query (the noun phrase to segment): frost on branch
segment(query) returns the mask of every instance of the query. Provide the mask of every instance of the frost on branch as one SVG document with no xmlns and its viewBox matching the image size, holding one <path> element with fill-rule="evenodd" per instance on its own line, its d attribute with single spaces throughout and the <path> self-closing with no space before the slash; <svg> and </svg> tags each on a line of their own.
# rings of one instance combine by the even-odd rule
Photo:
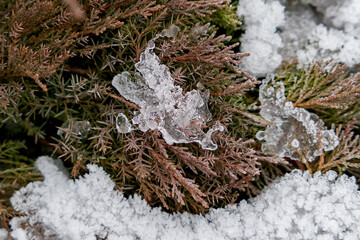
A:
<svg viewBox="0 0 360 240">
<path fill-rule="evenodd" d="M 42 157 L 37 160 L 36 165 L 45 177 L 44 182 L 34 182 L 29 184 L 15 193 L 11 200 L 15 209 L 26 215 L 13 218 L 11 222 L 12 231 L 11 235 L 15 240 L 66 239 L 78 240 L 82 239 L 91 240 L 100 239 L 116 240 L 120 239 L 143 240 L 170 240 L 237 239 L 249 240 L 276 239 L 327 239 L 360 239 L 360 194 L 354 177 L 349 178 L 345 175 L 338 178 L 335 172 L 330 171 L 323 175 L 316 173 L 313 178 L 308 172 L 303 174 L 298 169 L 277 180 L 264 190 L 260 195 L 249 202 L 243 201 L 237 205 L 232 205 L 225 208 L 213 209 L 206 216 L 192 215 L 187 213 L 170 215 L 157 208 L 152 208 L 137 195 L 128 199 L 113 189 L 115 185 L 108 176 L 101 168 L 94 165 L 88 165 L 89 173 L 76 180 L 70 180 L 51 158 Z"/>
<path fill-rule="evenodd" d="M 129 72 L 124 72 L 115 76 L 112 82 L 113 85 L 123 97 L 139 106 L 141 110 L 135 113 L 132 123 L 138 126 L 141 131 L 145 132 L 150 129 L 158 129 L 162 134 L 165 140 L 168 144 L 197 142 L 201 145 L 203 149 L 214 150 L 218 147 L 212 142 L 211 137 L 212 133 L 216 131 L 223 131 L 224 127 L 217 123 L 206 133 L 202 132 L 202 127 L 210 120 L 211 114 L 208 108 L 207 104 L 209 96 L 209 91 L 201 92 L 198 90 L 192 90 L 184 95 L 181 87 L 174 85 L 174 81 L 167 66 L 161 64 L 158 56 L 153 51 L 155 45 L 152 39 L 140 57 L 140 61 L 135 66 L 140 73 L 135 76 L 135 82 L 131 80 Z M 124 127 L 119 125 L 117 129 L 131 129 L 131 126 Z M 126 115 L 122 116 L 122 122 L 128 123 L 127 119 L 123 119 Z"/>
<path fill-rule="evenodd" d="M 274 80 L 272 76 L 268 76 L 262 83 L 259 92 L 260 92 L 259 99 L 261 103 L 261 108 L 260 115 L 272 123 L 263 131 L 257 132 L 256 137 L 260 140 L 266 140 L 262 145 L 262 151 L 276 153 L 281 157 L 288 157 L 294 160 L 311 161 L 322 154 L 322 151 L 332 151 L 339 143 L 338 138 L 333 130 L 327 130 L 322 120 L 316 115 L 302 108 L 294 107 L 292 102 L 286 100 L 284 82 L 274 82 L 273 86 L 269 86 L 270 81 Z"/>
</svg>

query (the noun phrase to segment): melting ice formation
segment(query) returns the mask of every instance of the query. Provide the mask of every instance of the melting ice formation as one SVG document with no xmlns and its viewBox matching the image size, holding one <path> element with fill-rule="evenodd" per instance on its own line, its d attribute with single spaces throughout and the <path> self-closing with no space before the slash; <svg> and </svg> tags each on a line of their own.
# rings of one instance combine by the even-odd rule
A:
<svg viewBox="0 0 360 240">
<path fill-rule="evenodd" d="M 332 151 L 339 143 L 338 138 L 333 130 L 327 130 L 322 120 L 316 115 L 302 108 L 298 108 L 293 106 L 292 102 L 286 100 L 283 82 L 276 82 L 272 86 L 268 86 L 269 82 L 273 80 L 273 76 L 268 76 L 262 83 L 260 87 L 260 94 L 259 99 L 261 103 L 261 109 L 260 113 L 262 117 L 271 122 L 265 131 L 259 131 L 255 136 L 260 140 L 266 140 L 262 145 L 262 150 L 265 152 L 277 153 L 280 157 L 288 157 L 294 160 L 311 161 L 321 155 L 322 151 Z"/>
<path fill-rule="evenodd" d="M 203 149 L 214 150 L 218 147 L 211 139 L 212 133 L 216 131 L 223 131 L 224 127 L 217 123 L 206 133 L 202 132 L 202 127 L 210 120 L 211 114 L 208 108 L 207 104 L 209 96 L 209 91 L 201 92 L 197 90 L 192 90 L 184 95 L 181 87 L 174 85 L 174 81 L 167 66 L 161 64 L 158 56 L 153 51 L 155 45 L 153 40 L 149 42 L 148 46 L 140 56 L 140 61 L 134 65 L 140 73 L 135 75 L 135 82 L 131 80 L 130 74 L 127 71 L 117 75 L 113 78 L 112 84 L 124 98 L 138 105 L 142 109 L 135 113 L 132 123 L 137 126 L 141 131 L 145 132 L 150 129 L 158 129 L 162 134 L 165 140 L 168 144 L 197 142 L 201 145 Z M 126 133 L 132 131 L 133 127 L 124 114 L 120 114 L 117 119 L 117 129 L 122 133 Z"/>
</svg>

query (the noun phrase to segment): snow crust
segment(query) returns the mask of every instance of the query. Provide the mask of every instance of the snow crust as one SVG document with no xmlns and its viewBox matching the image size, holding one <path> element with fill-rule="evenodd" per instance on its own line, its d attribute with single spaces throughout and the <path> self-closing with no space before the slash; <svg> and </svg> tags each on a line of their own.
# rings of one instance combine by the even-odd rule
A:
<svg viewBox="0 0 360 240">
<path fill-rule="evenodd" d="M 137 126 L 141 131 L 145 132 L 150 129 L 157 129 L 161 132 L 163 137 L 168 144 L 197 142 L 201 145 L 203 149 L 212 150 L 217 149 L 217 145 L 211 141 L 211 134 L 216 131 L 223 131 L 224 127 L 217 123 L 206 133 L 202 132 L 202 127 L 212 118 L 207 104 L 209 96 L 209 91 L 202 92 L 198 90 L 192 90 L 184 95 L 181 87 L 174 85 L 174 81 L 167 66 L 161 64 L 157 55 L 153 51 L 155 45 L 152 39 L 145 50 L 140 56 L 140 61 L 134 65 L 139 73 L 135 77 L 135 82 L 132 81 L 130 75 L 127 71 L 117 75 L 113 78 L 112 84 L 119 92 L 123 97 L 139 106 L 141 110 L 135 113 L 132 123 Z M 117 129 L 122 129 L 121 133 L 125 133 L 134 129 L 130 124 L 124 114 L 120 119 L 125 125 L 117 124 Z M 162 32 L 166 35 L 173 34 L 174 30 L 169 31 L 175 27 Z"/>
<path fill-rule="evenodd" d="M 192 215 L 187 213 L 170 215 L 157 208 L 151 208 L 146 202 L 136 195 L 127 199 L 119 192 L 114 190 L 115 185 L 106 173 L 101 168 L 94 165 L 88 165 L 89 173 L 76 180 L 70 180 L 58 166 L 55 160 L 47 157 L 40 157 L 35 164 L 45 177 L 44 182 L 33 182 L 16 192 L 10 201 L 15 208 L 26 216 L 13 218 L 11 222 L 12 231 L 11 235 L 15 240 L 36 239 L 42 239 L 37 230 L 41 227 L 44 239 L 96 239 L 96 236 L 109 239 L 144 239 L 148 240 L 157 239 L 202 239 L 257 239 L 360 239 L 360 194 L 354 178 L 350 178 L 345 175 L 338 178 L 336 172 L 330 171 L 323 175 L 317 173 L 312 177 L 308 172 L 304 173 L 296 170 L 277 180 L 264 190 L 261 195 L 248 202 L 243 201 L 239 204 L 220 209 L 211 209 L 206 216 Z"/>
<path fill-rule="evenodd" d="M 5 229 L 1 228 L 0 229 L 0 240 L 7 240 L 8 238 L 8 233 Z"/>
<path fill-rule="evenodd" d="M 282 63 L 282 56 L 278 53 L 279 49 L 283 47 L 283 43 L 281 38 L 277 32 L 277 28 L 285 23 L 285 18 L 284 7 L 278 2 L 272 2 L 268 3 L 262 0 L 240 0 L 236 13 L 240 16 L 244 16 L 245 20 L 246 31 L 241 40 L 241 51 L 251 53 L 249 57 L 243 59 L 243 67 L 249 70 L 256 75 L 266 75 L 267 73 L 274 72 L 277 67 Z"/>
<path fill-rule="evenodd" d="M 319 61 L 324 61 L 332 59 L 337 62 L 345 63 L 350 67 L 360 63 L 360 1 L 356 0 L 304 0 L 286 1 L 286 3 L 280 4 L 285 1 L 275 0 L 241 0 L 238 6 L 238 15 L 244 17 L 246 29 L 245 33 L 241 40 L 241 51 L 250 53 L 251 55 L 243 65 L 254 74 L 263 76 L 267 73 L 272 73 L 276 68 L 280 66 L 281 61 L 290 62 L 298 59 L 300 67 Z M 284 13 L 284 6 L 286 9 Z"/>
<path fill-rule="evenodd" d="M 260 115 L 265 119 L 272 123 L 263 131 L 259 131 L 255 136 L 260 140 L 266 140 L 262 145 L 262 151 L 276 153 L 281 157 L 288 157 L 294 160 L 307 161 L 311 162 L 324 151 L 332 151 L 339 143 L 338 138 L 333 130 L 327 130 L 322 120 L 316 115 L 302 108 L 294 107 L 292 101 L 286 101 L 284 82 L 276 82 L 270 87 L 270 82 L 274 80 L 274 76 L 268 75 L 266 79 L 262 81 L 259 92 L 259 98 L 261 105 Z"/>
</svg>

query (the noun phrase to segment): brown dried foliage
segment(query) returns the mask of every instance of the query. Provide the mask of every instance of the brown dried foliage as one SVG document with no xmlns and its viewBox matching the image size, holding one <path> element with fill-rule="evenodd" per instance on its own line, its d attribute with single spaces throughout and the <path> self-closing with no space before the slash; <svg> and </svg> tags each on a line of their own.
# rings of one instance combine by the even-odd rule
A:
<svg viewBox="0 0 360 240">
<path fill-rule="evenodd" d="M 0 63 L 0 77 L 31 77 L 46 92 L 48 87 L 40 80 L 50 77 L 66 60 L 76 55 L 91 57 L 98 50 L 103 48 L 110 47 L 106 44 L 100 44 L 93 46 L 90 42 L 91 37 L 100 35 L 109 29 L 116 29 L 125 23 L 120 20 L 135 15 L 139 15 L 147 17 L 164 6 L 156 5 L 155 1 L 142 0 L 124 9 L 119 7 L 125 5 L 129 5 L 128 1 L 121 0 L 108 2 L 101 0 L 92 0 L 86 1 L 81 5 L 77 0 L 63 0 L 64 5 L 59 1 L 53 1 L 49 0 L 41 1 L 29 1 L 19 0 L 7 11 L 4 12 L 3 21 L 4 23 L 2 33 L 0 36 L 1 42 Z"/>
<path fill-rule="evenodd" d="M 231 36 L 219 35 L 218 37 L 213 25 L 211 27 L 209 23 L 203 26 L 197 24 L 188 32 L 182 32 L 172 40 L 166 41 L 159 47 L 161 49 L 160 58 L 166 61 L 197 64 L 202 63 L 207 63 L 217 67 L 227 66 L 231 64 L 235 67 L 241 63 L 240 58 L 250 55 L 246 53 L 235 53 L 233 49 L 239 46 L 238 42 L 227 47 L 224 42 L 231 41 Z M 208 32 L 212 32 L 211 35 L 207 34 Z"/>
<path fill-rule="evenodd" d="M 161 11 L 161 16 L 175 14 L 193 14 L 201 16 L 212 13 L 217 9 L 225 7 L 228 0 L 194 1 L 180 1 L 176 0 L 159 2 L 148 0 L 119 0 L 115 1 L 91 0 L 80 2 L 76 0 L 52 0 L 32 1 L 18 0 L 1 14 L 3 26 L 0 37 L 1 43 L 0 62 L 0 77 L 28 77 L 33 79 L 43 90 L 47 91 L 46 84 L 41 81 L 49 77 L 68 59 L 76 55 L 91 57 L 98 50 L 110 46 L 104 43 L 92 47 L 89 43 L 91 37 L 100 35 L 109 29 L 117 29 L 129 18 L 136 15 L 146 18 L 152 17 L 155 12 Z"/>
<path fill-rule="evenodd" d="M 192 18 L 200 17 L 225 7 L 229 0 L 192 1 L 166 0 L 159 1 L 143 0 L 120 0 L 114 1 L 92 0 L 79 2 L 75 0 L 48 1 L 20 1 L 12 7 L 12 11 L 6 13 L 7 30 L 2 36 L 1 65 L 0 78 L 30 77 L 36 81 L 21 80 L 23 88 L 19 101 L 28 121 L 41 115 L 42 119 L 51 120 L 68 124 L 55 126 L 64 133 L 42 139 L 41 144 L 50 145 L 51 138 L 57 143 L 52 143 L 54 155 L 72 162 L 72 178 L 84 173 L 86 163 L 93 162 L 104 167 L 125 194 L 140 193 L 152 206 L 162 206 L 170 211 L 189 211 L 195 213 L 205 213 L 210 206 L 222 206 L 239 200 L 242 190 L 254 194 L 259 189 L 250 182 L 260 173 L 261 162 L 276 163 L 284 161 L 275 157 L 262 155 L 254 141 L 239 139 L 239 130 L 235 129 L 232 122 L 240 116 L 250 117 L 246 110 L 233 107 L 226 101 L 232 98 L 242 96 L 258 82 L 246 72 L 237 67 L 241 58 L 248 55 L 235 53 L 236 44 L 227 45 L 230 38 L 216 33 L 209 25 L 196 25 L 188 31 L 182 24 L 187 24 L 190 13 Z M 174 19 L 172 23 L 182 26 L 183 32 L 173 39 L 161 39 L 158 50 L 163 61 L 169 66 L 177 83 L 182 85 L 185 91 L 190 90 L 200 83 L 211 91 L 210 106 L 214 119 L 219 120 L 228 130 L 223 133 L 218 133 L 213 136 L 219 147 L 215 152 L 202 150 L 197 143 L 169 145 L 164 141 L 158 131 L 149 131 L 145 133 L 137 131 L 124 135 L 116 133 L 115 118 L 120 112 L 131 116 L 138 107 L 120 96 L 110 85 L 110 81 L 115 71 L 129 70 L 138 61 L 149 40 L 162 31 L 170 19 Z M 77 65 L 73 66 L 67 60 L 75 55 L 88 56 L 97 69 L 83 69 Z M 112 42 L 108 44 L 93 44 L 92 39 L 104 34 L 107 29 L 115 29 L 120 32 L 110 31 L 109 35 Z M 81 120 L 90 121 L 89 131 L 84 135 L 80 135 L 72 123 Z M 12 104 L 4 100 L 11 91 L 0 88 L 1 103 L 8 108 Z M 90 57 L 99 49 L 105 51 L 100 64 Z M 67 72 L 53 75 L 63 66 Z M 39 92 L 39 87 L 49 92 Z"/>
<path fill-rule="evenodd" d="M 7 86 L 1 85 L 0 86 L 0 107 L 6 109 L 10 104 L 12 100 L 11 95 L 12 95 L 11 91 Z"/>
<path fill-rule="evenodd" d="M 231 2 L 230 0 L 206 0 L 202 1 L 180 0 L 170 0 L 166 5 L 170 12 L 176 14 L 182 14 L 190 16 L 192 15 L 196 15 L 200 17 L 204 17 L 206 14 L 210 14 L 215 12 L 217 9 L 221 8 L 225 8 L 227 4 Z"/>
<path fill-rule="evenodd" d="M 197 144 L 179 145 L 169 145 L 161 138 L 161 134 L 157 131 L 148 131 L 147 133 L 135 132 L 125 135 L 125 147 L 122 162 L 128 162 L 122 166 L 121 173 L 127 176 L 123 178 L 122 185 L 126 182 L 136 180 L 140 185 L 140 191 L 151 205 L 158 205 L 160 200 L 162 206 L 171 211 L 182 211 L 186 209 L 192 212 L 205 213 L 210 206 L 217 206 L 235 202 L 243 191 L 248 190 L 255 193 L 256 189 L 248 185 L 259 173 L 260 160 L 278 163 L 282 159 L 271 158 L 254 149 L 254 140 L 248 140 L 236 139 L 224 133 L 217 133 L 215 139 L 219 145 L 217 150 L 213 152 L 201 149 Z"/>
<path fill-rule="evenodd" d="M 217 32 L 209 24 L 203 25 L 197 24 L 189 30 L 186 29 L 173 39 L 163 42 L 159 47 L 160 53 L 160 57 L 163 61 L 167 61 L 171 63 L 181 63 L 196 66 L 196 68 L 191 70 L 193 73 L 193 77 L 206 86 L 214 89 L 211 94 L 214 96 L 238 96 L 246 92 L 249 88 L 254 87 L 257 82 L 255 78 L 250 75 L 247 71 L 237 67 L 242 63 L 241 58 L 249 56 L 245 53 L 237 53 L 233 50 L 240 44 L 236 43 L 228 46 L 225 43 L 231 40 L 231 36 L 221 35 L 217 36 Z M 229 74 L 220 69 L 229 68 L 235 73 Z M 181 79 L 181 75 L 174 74 L 175 79 Z M 177 74 L 181 73 L 182 68 L 176 70 Z"/>
</svg>

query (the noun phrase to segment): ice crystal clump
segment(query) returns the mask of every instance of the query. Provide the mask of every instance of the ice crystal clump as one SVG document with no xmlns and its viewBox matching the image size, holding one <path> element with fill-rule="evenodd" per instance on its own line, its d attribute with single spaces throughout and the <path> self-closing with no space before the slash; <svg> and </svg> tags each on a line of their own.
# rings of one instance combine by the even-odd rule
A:
<svg viewBox="0 0 360 240">
<path fill-rule="evenodd" d="M 283 82 L 275 82 L 273 86 L 269 86 L 269 82 L 273 80 L 273 76 L 268 76 L 262 83 L 260 87 L 260 92 L 259 99 L 261 103 L 261 109 L 260 113 L 262 117 L 271 122 L 265 131 L 261 131 L 256 134 L 257 139 L 266 141 L 262 145 L 262 151 L 276 153 L 281 157 L 288 157 L 294 160 L 311 161 L 322 154 L 322 151 L 332 151 L 339 143 L 338 138 L 333 130 L 326 130 L 323 121 L 319 119 L 317 115 L 313 114 L 302 108 L 298 108 L 293 106 L 292 102 L 286 100 Z"/>
<path fill-rule="evenodd" d="M 131 80 L 131 76 L 128 72 L 124 72 L 115 76 L 112 82 L 113 85 L 123 97 L 139 106 L 141 110 L 135 113 L 132 123 L 137 126 L 141 131 L 145 132 L 150 129 L 158 129 L 162 134 L 168 144 L 197 142 L 201 145 L 203 149 L 214 150 L 218 147 L 212 142 L 211 136 L 214 131 L 221 131 L 225 128 L 217 123 L 206 134 L 202 130 L 202 126 L 212 117 L 207 104 L 209 96 L 209 91 L 201 92 L 197 90 L 192 90 L 184 95 L 181 87 L 174 85 L 174 81 L 167 66 L 161 64 L 158 56 L 152 51 L 155 46 L 153 40 L 149 42 L 148 46 L 140 56 L 140 61 L 134 65 L 140 73 L 135 76 L 135 82 Z"/>
<path fill-rule="evenodd" d="M 168 29 L 164 29 L 160 34 L 161 37 L 174 38 L 175 38 L 180 30 L 180 28 L 174 24 L 172 24 Z"/>
<path fill-rule="evenodd" d="M 319 61 L 324 61 L 332 59 L 337 62 L 342 62 L 352 67 L 360 63 L 360 0 L 301 0 L 289 1 L 271 0 L 267 1 L 263 0 L 243 0 L 239 2 L 237 13 L 240 16 L 244 16 L 246 29 L 241 42 L 241 51 L 248 52 L 252 55 L 246 59 L 244 63 L 247 68 L 256 75 L 263 75 L 274 72 L 275 69 L 280 66 L 282 60 L 286 62 L 292 62 L 297 59 L 300 67 Z M 282 10 L 286 7 L 285 14 Z"/>
<path fill-rule="evenodd" d="M 42 182 L 34 182 L 29 184 L 15 193 L 11 200 L 15 209 L 26 215 L 19 217 L 14 217 L 11 222 L 12 231 L 11 236 L 16 240 L 64 239 L 83 240 L 107 239 L 112 240 L 124 239 L 135 240 L 181 240 L 185 239 L 194 240 L 212 239 L 221 240 L 239 239 L 243 240 L 282 239 L 302 240 L 323 239 L 360 239 L 360 193 L 357 189 L 356 179 L 343 175 L 338 178 L 336 172 L 330 171 L 323 175 L 315 173 L 313 177 L 307 172 L 303 174 L 298 169 L 275 181 L 263 191 L 260 195 L 249 202 L 243 201 L 237 205 L 230 205 L 225 208 L 213 209 L 205 216 L 187 214 L 170 214 L 163 212 L 158 208 L 152 208 L 137 195 L 128 199 L 124 197 L 122 193 L 113 189 L 115 185 L 110 178 L 101 168 L 94 165 L 88 165 L 89 173 L 76 180 L 69 179 L 58 167 L 51 158 L 42 157 L 37 160 L 36 165 L 46 179 Z"/>
</svg>

